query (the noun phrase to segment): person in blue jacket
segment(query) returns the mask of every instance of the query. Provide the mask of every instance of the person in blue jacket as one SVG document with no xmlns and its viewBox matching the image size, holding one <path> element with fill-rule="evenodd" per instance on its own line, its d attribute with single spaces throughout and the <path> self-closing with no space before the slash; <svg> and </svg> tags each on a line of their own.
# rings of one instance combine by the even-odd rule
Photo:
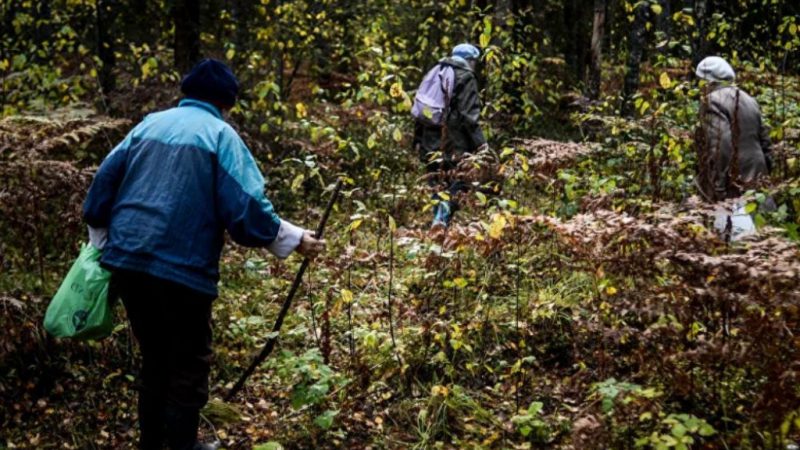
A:
<svg viewBox="0 0 800 450">
<path fill-rule="evenodd" d="M 197 441 L 200 409 L 207 403 L 211 354 L 211 305 L 217 294 L 220 255 L 226 230 L 234 241 L 245 246 L 264 247 L 281 259 L 295 251 L 312 258 L 324 249 L 325 241 L 315 239 L 313 233 L 280 218 L 264 193 L 265 181 L 246 145 L 221 114 L 235 104 L 240 85 L 229 67 L 217 60 L 207 59 L 196 65 L 183 79 L 180 87 L 185 96 L 177 107 L 148 115 L 110 152 L 97 171 L 84 203 L 83 216 L 90 228 L 90 241 L 103 250 L 100 264 L 112 271 L 112 288 L 120 295 L 142 354 L 138 404 L 141 449 L 161 449 L 165 443 L 174 450 L 215 448 Z"/>
</svg>

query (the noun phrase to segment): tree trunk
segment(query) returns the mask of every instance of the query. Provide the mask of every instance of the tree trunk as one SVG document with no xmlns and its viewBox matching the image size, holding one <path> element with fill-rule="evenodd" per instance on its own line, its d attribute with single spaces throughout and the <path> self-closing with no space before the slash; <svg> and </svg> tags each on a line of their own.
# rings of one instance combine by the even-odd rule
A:
<svg viewBox="0 0 800 450">
<path fill-rule="evenodd" d="M 695 67 L 701 60 L 707 56 L 708 50 L 707 40 L 706 38 L 708 31 L 708 23 L 707 19 L 708 13 L 706 0 L 694 0 L 693 11 L 696 24 L 696 34 L 692 41 L 693 52 L 692 59 L 692 67 Z"/>
<path fill-rule="evenodd" d="M 576 26 L 575 17 L 577 13 L 575 0 L 566 0 L 562 2 L 563 8 L 563 14 L 562 18 L 563 22 L 563 50 L 565 63 L 570 71 L 576 71 L 577 63 L 577 43 L 575 39 L 575 35 L 574 30 Z"/>
<path fill-rule="evenodd" d="M 588 89 L 588 97 L 594 101 L 599 97 L 601 84 L 602 56 L 602 48 L 605 28 L 606 0 L 594 0 L 594 13 L 591 46 L 591 62 Z"/>
<path fill-rule="evenodd" d="M 116 81 L 113 72 L 116 61 L 114 53 L 113 39 L 109 31 L 113 24 L 116 4 L 114 0 L 98 0 L 96 4 L 97 55 L 102 65 L 99 72 L 99 78 L 102 94 L 106 95 L 115 89 Z"/>
<path fill-rule="evenodd" d="M 511 12 L 512 8 L 512 4 L 511 0 L 496 0 L 495 5 L 495 16 L 503 25 L 505 20 Z"/>
<path fill-rule="evenodd" d="M 236 28 L 234 38 L 236 53 L 235 60 L 240 61 L 247 61 L 246 49 L 251 48 L 249 45 L 251 34 L 250 32 L 252 20 L 256 15 L 254 8 L 254 2 L 250 0 L 239 0 L 233 2 L 234 12 L 234 17 L 236 20 Z"/>
<path fill-rule="evenodd" d="M 200 58 L 200 0 L 175 0 L 172 10 L 172 16 L 175 29 L 174 54 L 174 59 L 175 67 L 182 73 L 187 73 Z"/>
<path fill-rule="evenodd" d="M 45 1 L 38 4 L 35 8 L 36 23 L 35 32 L 36 42 L 42 42 L 51 38 L 53 33 L 52 16 L 52 7 L 51 2 Z M 34 54 L 33 58 L 39 60 L 43 59 Z M 13 14 L 8 14 L 12 17 L 13 17 Z"/>
<path fill-rule="evenodd" d="M 585 80 L 587 64 L 589 57 L 587 37 L 589 37 L 589 13 L 588 0 L 568 0 L 564 2 L 564 28 L 566 31 L 566 40 L 564 50 L 565 60 L 572 72 L 575 81 L 580 82 Z"/>
<path fill-rule="evenodd" d="M 672 30 L 671 23 L 672 12 L 671 11 L 671 4 L 670 0 L 658 0 L 662 10 L 656 19 L 656 28 L 658 35 L 658 41 L 665 43 L 660 47 L 658 47 L 658 51 L 663 54 L 667 54 L 669 50 L 669 42 L 671 39 L 671 34 Z"/>
<path fill-rule="evenodd" d="M 635 16 L 631 28 L 629 36 L 628 47 L 629 52 L 626 67 L 626 74 L 624 80 L 623 95 L 621 111 L 622 115 L 630 115 L 631 111 L 630 98 L 637 92 L 639 85 L 640 71 L 640 67 L 644 46 L 647 19 L 648 19 L 650 8 L 649 3 L 644 2 L 638 5 L 634 12 Z"/>
</svg>

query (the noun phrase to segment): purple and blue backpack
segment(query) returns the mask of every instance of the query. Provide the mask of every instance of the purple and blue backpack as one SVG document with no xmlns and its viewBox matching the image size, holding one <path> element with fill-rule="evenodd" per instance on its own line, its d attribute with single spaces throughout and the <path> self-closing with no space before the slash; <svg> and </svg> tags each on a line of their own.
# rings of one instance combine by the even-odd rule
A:
<svg viewBox="0 0 800 450">
<path fill-rule="evenodd" d="M 455 82 L 454 68 L 448 65 L 439 63 L 429 70 L 423 79 L 416 93 L 411 111 L 412 116 L 418 120 L 429 125 L 440 126 L 444 124 Z"/>
</svg>

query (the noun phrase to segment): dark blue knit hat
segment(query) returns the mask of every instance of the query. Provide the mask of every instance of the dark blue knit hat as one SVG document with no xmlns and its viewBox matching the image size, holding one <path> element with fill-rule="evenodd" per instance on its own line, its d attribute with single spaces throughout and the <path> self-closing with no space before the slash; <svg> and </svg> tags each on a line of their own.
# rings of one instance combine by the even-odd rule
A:
<svg viewBox="0 0 800 450">
<path fill-rule="evenodd" d="M 181 90 L 186 96 L 200 100 L 216 102 L 225 106 L 232 107 L 235 103 L 239 88 L 239 84 L 237 79 L 230 68 L 224 63 L 214 59 L 206 58 L 193 67 L 189 73 L 185 75 L 181 83 Z"/>
</svg>

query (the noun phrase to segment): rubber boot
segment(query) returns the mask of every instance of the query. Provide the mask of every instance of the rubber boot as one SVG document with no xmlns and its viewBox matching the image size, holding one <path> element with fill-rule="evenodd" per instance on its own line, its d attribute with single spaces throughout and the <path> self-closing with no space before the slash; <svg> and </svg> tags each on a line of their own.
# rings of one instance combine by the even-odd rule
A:
<svg viewBox="0 0 800 450">
<path fill-rule="evenodd" d="M 452 218 L 453 207 L 450 201 L 441 202 L 440 214 L 440 218 L 442 222 L 443 222 L 445 226 L 449 226 L 450 222 Z"/>
<path fill-rule="evenodd" d="M 451 202 L 447 201 L 439 201 L 434 210 L 435 214 L 432 224 L 432 228 L 442 228 L 448 226 L 452 217 L 452 207 Z"/>
<path fill-rule="evenodd" d="M 441 218 L 441 212 L 442 208 L 441 206 L 442 202 L 441 201 L 435 205 L 433 209 L 434 213 L 434 217 L 431 226 L 432 230 L 439 227 L 443 227 L 446 225 Z"/>
<path fill-rule="evenodd" d="M 165 410 L 165 418 L 167 429 L 167 442 L 171 450 L 217 450 L 220 446 L 220 442 L 206 443 L 201 443 L 197 441 L 197 435 L 199 424 L 199 410 L 195 408 L 180 407 L 174 406 L 167 406 Z"/>
</svg>

